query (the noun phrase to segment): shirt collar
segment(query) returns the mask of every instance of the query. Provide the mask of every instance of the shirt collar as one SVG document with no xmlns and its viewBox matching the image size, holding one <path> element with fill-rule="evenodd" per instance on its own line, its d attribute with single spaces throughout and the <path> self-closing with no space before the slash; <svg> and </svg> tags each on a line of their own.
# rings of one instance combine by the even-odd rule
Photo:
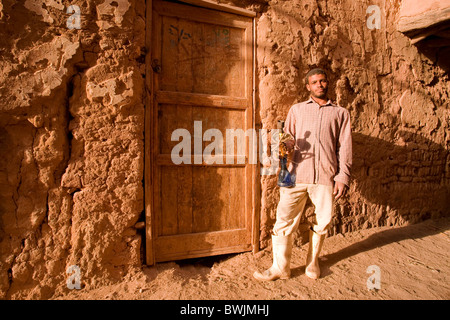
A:
<svg viewBox="0 0 450 320">
<path fill-rule="evenodd" d="M 319 105 L 320 107 L 329 106 L 333 106 L 333 104 L 331 100 L 328 100 L 326 104 L 324 105 Z M 306 102 L 307 103 L 316 103 L 317 105 L 317 102 L 310 97 Z"/>
</svg>

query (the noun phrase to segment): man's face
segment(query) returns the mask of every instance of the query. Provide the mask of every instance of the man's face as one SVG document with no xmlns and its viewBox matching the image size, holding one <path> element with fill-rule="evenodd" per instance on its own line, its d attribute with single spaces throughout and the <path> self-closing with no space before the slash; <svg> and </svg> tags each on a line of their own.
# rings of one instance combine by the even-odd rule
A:
<svg viewBox="0 0 450 320">
<path fill-rule="evenodd" d="M 308 80 L 308 84 L 306 86 L 312 97 L 323 99 L 327 96 L 328 83 L 326 75 L 322 74 L 316 74 L 311 76 L 310 76 Z"/>
</svg>

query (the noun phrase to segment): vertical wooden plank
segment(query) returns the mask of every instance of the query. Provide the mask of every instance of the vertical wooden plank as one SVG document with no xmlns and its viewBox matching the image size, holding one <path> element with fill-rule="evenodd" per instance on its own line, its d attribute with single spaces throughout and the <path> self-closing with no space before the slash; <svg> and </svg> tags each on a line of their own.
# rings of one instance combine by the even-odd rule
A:
<svg viewBox="0 0 450 320">
<path fill-rule="evenodd" d="M 255 255 L 259 251 L 260 247 L 259 245 L 260 229 L 260 191 L 260 162 L 256 160 L 256 164 L 253 166 L 253 170 L 252 183 L 253 181 L 252 190 L 253 194 L 252 199 L 253 204 L 252 209 L 252 251 Z M 256 58 L 256 43 L 257 35 L 256 24 L 256 20 L 254 17 L 252 20 L 252 94 L 252 108 L 253 122 L 252 127 L 259 133 L 261 127 L 258 123 L 257 125 L 256 114 L 256 68 L 257 63 Z M 255 144 L 255 148 L 257 145 L 259 148 L 259 144 Z"/>
<path fill-rule="evenodd" d="M 165 104 L 158 104 L 158 124 L 159 130 L 157 138 L 159 142 L 160 149 L 158 150 L 158 154 L 170 154 L 172 149 L 178 141 L 171 142 L 171 138 L 172 132 L 178 127 L 177 122 L 178 121 L 177 108 L 175 105 Z"/>
<path fill-rule="evenodd" d="M 161 39 L 162 43 L 161 66 L 162 79 L 161 80 L 161 90 L 172 91 L 176 91 L 177 87 L 178 65 L 178 18 L 163 16 L 161 20 L 162 26 L 162 35 Z"/>
<path fill-rule="evenodd" d="M 178 36 L 178 42 L 177 47 L 178 47 L 176 68 L 178 69 L 177 82 L 177 92 L 192 92 L 193 86 L 193 80 L 194 80 L 192 68 L 193 58 L 192 50 L 193 44 L 193 38 L 195 35 L 193 32 L 193 22 L 185 19 L 179 19 L 177 28 Z"/>
<path fill-rule="evenodd" d="M 181 234 L 191 233 L 193 230 L 193 204 L 192 200 L 193 196 L 193 166 L 183 166 L 178 168 L 178 218 L 179 223 L 178 226 L 178 233 Z M 177 114 L 182 116 L 178 117 L 178 122 L 179 128 L 185 128 L 192 132 L 193 123 L 192 114 L 192 106 L 177 106 Z M 191 150 L 193 150 L 193 146 L 191 144 Z"/>
<path fill-rule="evenodd" d="M 245 172 L 243 167 L 229 167 L 229 178 L 230 180 L 229 184 L 231 201 L 230 202 L 230 212 L 233 214 L 229 218 L 230 227 L 237 228 L 241 225 L 241 221 L 245 219 L 246 210 L 245 197 L 246 188 L 243 179 Z M 247 128 L 245 121 L 245 116 L 244 111 L 236 111 L 230 111 L 228 116 L 230 127 L 237 130 L 243 130 L 243 139 L 234 138 L 232 152 L 235 156 L 234 163 L 238 163 L 243 156 L 245 156 L 246 150 L 245 151 L 246 141 L 245 132 Z M 226 138 L 233 138 L 231 136 Z"/>
<path fill-rule="evenodd" d="M 214 167 L 216 173 L 212 172 L 212 176 L 216 179 L 211 179 L 210 183 L 210 190 L 213 190 L 214 194 L 213 201 L 220 204 L 214 208 L 213 223 L 215 230 L 219 231 L 227 229 L 227 226 L 230 219 L 230 215 L 228 201 L 229 198 L 230 186 L 226 184 L 228 183 L 229 177 L 230 168 L 224 167 Z"/>
<path fill-rule="evenodd" d="M 193 177 L 192 181 L 193 199 L 193 233 L 204 232 L 207 230 L 210 223 L 210 218 L 209 214 L 206 209 L 205 205 L 207 194 L 205 189 L 204 180 L 208 178 L 208 171 L 200 167 L 193 167 Z"/>
<path fill-rule="evenodd" d="M 193 47 L 191 59 L 192 63 L 192 69 L 193 85 L 192 92 L 197 93 L 206 93 L 204 88 L 205 68 L 205 54 L 206 50 L 203 39 L 204 39 L 204 24 L 194 23 L 193 26 L 193 41 L 192 43 Z"/>
<path fill-rule="evenodd" d="M 220 231 L 223 222 L 222 218 L 226 215 L 226 206 L 224 193 L 228 192 L 223 179 L 224 171 L 229 169 L 217 167 L 209 166 L 207 167 L 194 167 L 193 180 L 193 232 L 207 232 Z"/>
<path fill-rule="evenodd" d="M 236 229 L 241 227 L 240 219 L 244 212 L 244 208 L 245 208 L 242 197 L 243 193 L 240 174 L 240 170 L 243 168 L 233 167 L 229 169 L 229 204 L 229 212 L 231 213 L 228 220 L 228 229 Z"/>
<path fill-rule="evenodd" d="M 252 107 L 253 85 L 252 87 L 253 81 L 253 34 L 252 25 L 249 25 L 245 30 L 244 42 L 242 47 L 244 51 L 245 61 L 245 65 L 243 66 L 245 70 L 245 97 L 247 98 L 248 104 L 247 106 L 251 109 Z"/>
<path fill-rule="evenodd" d="M 209 45 L 205 45 L 204 63 L 205 63 L 204 85 L 203 92 L 222 95 L 226 95 L 226 79 L 224 79 L 224 75 L 226 66 L 226 61 L 223 56 L 223 51 L 220 50 L 221 46 L 221 28 L 220 26 L 204 24 L 204 35 L 213 34 L 210 37 L 214 40 Z M 220 60 L 220 64 L 216 62 Z"/>
<path fill-rule="evenodd" d="M 178 198 L 177 187 L 178 189 L 177 168 L 175 167 L 167 166 L 159 166 L 160 178 L 160 196 L 159 194 L 160 209 L 159 218 L 160 216 L 158 236 L 173 235 L 177 233 L 178 225 L 177 204 Z M 177 127 L 178 118 L 177 113 L 177 105 L 161 104 L 158 107 L 158 139 L 160 147 L 157 154 L 170 154 L 172 147 L 171 134 Z M 163 25 L 163 29 L 168 26 Z"/>
<path fill-rule="evenodd" d="M 178 197 L 177 209 L 178 213 L 178 234 L 185 234 L 193 232 L 193 222 L 192 201 L 193 197 L 192 186 L 192 174 L 193 166 L 184 166 L 182 167 L 178 167 L 178 185 L 177 189 Z"/>
<path fill-rule="evenodd" d="M 153 72 L 151 68 L 152 48 L 152 25 L 153 21 L 152 17 L 153 11 L 152 4 L 152 0 L 146 0 L 146 34 L 145 38 L 146 52 L 146 77 L 145 81 L 146 89 L 145 107 L 144 140 L 144 193 L 145 215 L 145 221 L 146 225 L 145 230 L 145 259 L 147 265 L 153 265 L 155 262 L 155 258 L 153 244 L 152 222 L 154 214 L 152 206 L 153 201 L 152 190 L 153 185 L 152 174 L 153 163 L 151 158 L 152 150 L 152 141 L 151 128 L 153 99 Z"/>
<path fill-rule="evenodd" d="M 230 61 L 230 95 L 238 97 L 245 97 L 244 68 L 246 62 L 245 59 L 246 58 L 242 50 L 245 39 L 245 34 L 242 29 L 231 28 L 230 33 L 230 40 L 228 52 L 229 57 Z"/>
<path fill-rule="evenodd" d="M 178 228 L 178 215 L 177 211 L 178 205 L 178 168 L 173 166 L 165 166 L 161 168 L 161 193 L 160 197 L 161 205 L 161 222 L 160 229 L 161 231 L 159 235 L 165 236 L 166 235 L 173 235 L 177 234 Z"/>
<path fill-rule="evenodd" d="M 160 90 L 160 77 L 158 73 L 153 72 L 153 88 L 152 96 L 153 94 L 152 107 L 152 126 L 151 130 L 152 134 L 152 147 L 151 156 L 153 164 L 152 169 L 153 191 L 152 189 L 153 199 L 152 230 L 153 238 L 153 248 L 155 248 L 154 243 L 160 231 L 161 196 L 161 168 L 156 163 L 156 158 L 159 153 L 160 148 L 159 139 L 159 135 L 158 112 L 159 106 L 154 93 Z M 152 57 L 150 62 L 151 66 L 155 61 L 161 61 L 162 41 L 162 27 L 161 16 L 155 11 L 153 11 L 152 38 Z M 153 260 L 156 261 L 156 255 Z"/>
<path fill-rule="evenodd" d="M 225 184 L 224 177 L 224 169 L 227 170 L 227 168 L 215 167 L 211 167 L 210 174 L 210 181 L 205 181 L 208 185 L 208 189 L 212 192 L 211 202 L 215 204 L 211 209 L 211 226 L 212 230 L 224 230 L 226 222 L 227 216 L 228 206 L 224 194 L 228 189 Z"/>
<path fill-rule="evenodd" d="M 160 235 L 171 235 L 191 232 L 192 228 L 192 167 L 179 166 L 181 167 L 161 167 L 163 174 L 161 177 L 161 192 L 160 196 L 161 202 L 161 210 L 160 215 L 161 219 L 160 228 L 161 232 Z M 172 149 L 178 141 L 171 142 L 171 135 L 174 130 L 182 128 L 188 130 L 192 130 L 192 118 L 190 115 L 192 112 L 192 107 L 179 105 L 167 105 L 162 106 L 159 112 L 159 136 L 161 148 L 160 154 L 170 154 Z"/>
<path fill-rule="evenodd" d="M 252 23 L 245 28 L 245 33 L 243 46 L 245 65 L 244 64 L 245 74 L 244 80 L 245 86 L 245 97 L 247 98 L 246 120 L 246 128 L 252 128 L 254 124 L 254 114 L 252 102 L 252 98 L 253 94 L 252 90 L 253 78 L 253 36 Z M 245 195 L 246 213 L 245 215 L 246 225 L 251 236 L 252 228 L 252 207 L 253 203 L 252 192 L 253 180 L 254 178 L 252 174 L 253 170 L 252 165 L 247 164 L 245 170 L 245 186 L 246 190 Z M 250 151 L 249 150 L 248 146 L 246 152 Z"/>
</svg>

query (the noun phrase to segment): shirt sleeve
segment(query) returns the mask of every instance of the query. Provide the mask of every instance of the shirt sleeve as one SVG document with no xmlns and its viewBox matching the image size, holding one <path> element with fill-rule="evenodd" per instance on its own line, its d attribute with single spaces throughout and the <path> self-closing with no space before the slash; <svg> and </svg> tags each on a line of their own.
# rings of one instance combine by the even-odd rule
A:
<svg viewBox="0 0 450 320">
<path fill-rule="evenodd" d="M 341 182 L 348 186 L 350 184 L 352 161 L 352 139 L 351 126 L 350 115 L 346 108 L 342 118 L 341 125 L 337 142 L 337 150 L 338 168 L 338 172 L 334 178 L 334 181 Z"/>
<path fill-rule="evenodd" d="M 286 118 L 284 128 L 284 132 L 289 133 L 295 140 L 295 118 L 293 110 L 294 112 L 294 107 L 291 107 Z"/>
</svg>

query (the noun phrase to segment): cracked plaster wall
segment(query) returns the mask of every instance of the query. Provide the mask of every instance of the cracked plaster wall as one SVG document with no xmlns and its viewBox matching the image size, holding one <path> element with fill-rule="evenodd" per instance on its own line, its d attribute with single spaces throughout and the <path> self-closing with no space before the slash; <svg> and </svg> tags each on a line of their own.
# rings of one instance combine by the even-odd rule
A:
<svg viewBox="0 0 450 320">
<path fill-rule="evenodd" d="M 0 190 L 0 249 L 0 296 L 4 298 L 50 298 L 57 289 L 66 290 L 67 268 L 72 265 L 80 266 L 82 285 L 86 287 L 119 279 L 130 269 L 141 264 L 141 234 L 133 227 L 141 218 L 143 207 L 143 135 L 144 119 L 142 66 L 145 34 L 145 2 L 137 0 L 95 1 L 14 1 L 2 0 L 0 20 L 0 64 L 2 72 L 0 76 Z M 81 12 L 81 28 L 70 30 L 65 25 L 70 15 L 65 10 L 72 4 L 79 5 Z"/>
</svg>

